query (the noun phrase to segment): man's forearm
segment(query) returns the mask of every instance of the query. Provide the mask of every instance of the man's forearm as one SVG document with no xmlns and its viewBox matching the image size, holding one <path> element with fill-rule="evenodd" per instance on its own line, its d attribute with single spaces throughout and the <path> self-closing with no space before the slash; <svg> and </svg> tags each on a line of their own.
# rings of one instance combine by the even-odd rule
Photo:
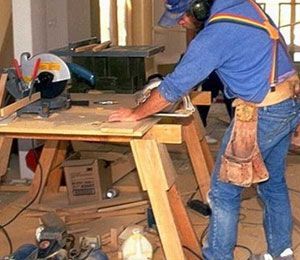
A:
<svg viewBox="0 0 300 260">
<path fill-rule="evenodd" d="M 161 95 L 157 89 L 153 90 L 152 90 L 151 94 L 147 100 L 143 103 L 134 109 L 134 113 L 136 116 L 137 120 L 139 120 L 152 115 L 162 110 L 170 105 L 171 103 L 168 101 L 162 96 Z"/>
</svg>

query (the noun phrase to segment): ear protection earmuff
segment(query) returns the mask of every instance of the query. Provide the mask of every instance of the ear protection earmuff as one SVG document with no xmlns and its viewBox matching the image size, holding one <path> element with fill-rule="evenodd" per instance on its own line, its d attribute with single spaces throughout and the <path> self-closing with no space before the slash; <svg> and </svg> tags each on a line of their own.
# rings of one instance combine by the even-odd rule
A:
<svg viewBox="0 0 300 260">
<path fill-rule="evenodd" d="M 201 22 L 205 21 L 209 16 L 210 15 L 210 11 L 212 4 L 212 0 L 193 0 L 190 5 L 190 9 L 189 10 L 191 14 L 192 15 L 196 18 L 195 19 Z"/>
</svg>

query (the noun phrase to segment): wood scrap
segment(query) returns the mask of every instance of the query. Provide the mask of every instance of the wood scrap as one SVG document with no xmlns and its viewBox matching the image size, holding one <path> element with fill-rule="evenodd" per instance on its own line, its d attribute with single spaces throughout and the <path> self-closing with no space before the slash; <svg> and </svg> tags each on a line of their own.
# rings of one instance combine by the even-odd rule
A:
<svg viewBox="0 0 300 260">
<path fill-rule="evenodd" d="M 6 91 L 6 84 L 8 76 L 8 74 L 7 73 L 3 73 L 2 75 L 1 73 L 0 84 L 0 107 L 3 107 L 4 106 Z"/>
<path fill-rule="evenodd" d="M 27 97 L 21 99 L 11 104 L 0 109 L 0 117 L 4 117 L 3 118 L 7 117 L 15 112 L 20 109 L 40 99 L 41 97 L 40 91 L 32 95 L 31 98 Z"/>
<path fill-rule="evenodd" d="M 120 233 L 122 230 L 115 228 L 111 228 L 110 233 L 111 244 L 112 248 L 115 248 L 113 249 L 117 250 L 119 246 L 118 240 L 118 237 Z"/>
<path fill-rule="evenodd" d="M 72 146 L 75 152 L 76 151 L 88 151 L 107 152 L 113 152 L 122 153 L 122 154 L 130 152 L 130 148 L 128 144 L 115 144 L 107 143 L 91 142 L 75 141 L 71 141 Z"/>
<path fill-rule="evenodd" d="M 99 44 L 95 43 L 92 43 L 94 44 L 90 44 L 78 47 L 74 49 L 74 52 L 77 53 L 86 51 L 90 51 Z"/>
<path fill-rule="evenodd" d="M 97 52 L 107 48 L 113 43 L 110 41 L 106 41 L 104 42 L 99 44 L 93 47 L 92 50 L 93 52 Z"/>
<path fill-rule="evenodd" d="M 134 159 L 132 153 L 128 154 L 127 154 L 113 162 L 110 166 L 111 168 L 112 179 L 112 183 L 114 183 L 118 181 L 128 174 L 129 173 L 134 170 L 136 166 L 135 165 Z"/>
<path fill-rule="evenodd" d="M 31 186 L 27 185 L 15 185 L 1 184 L 0 187 L 0 191 L 7 192 L 25 192 L 29 191 L 29 187 Z M 1 177 L 1 173 L 0 175 Z"/>
<path fill-rule="evenodd" d="M 115 206 L 99 209 L 97 212 L 101 213 L 113 211 L 125 209 L 136 207 L 147 205 L 149 205 L 149 201 L 148 200 L 144 200 L 144 201 L 135 202 L 131 203 L 127 203 L 127 204 Z"/>
<path fill-rule="evenodd" d="M 141 191 L 141 186 L 133 185 L 115 185 L 112 187 L 122 193 L 124 192 L 128 193 L 132 193 L 141 192 L 142 190 Z"/>
<path fill-rule="evenodd" d="M 99 212 L 87 214 L 82 214 L 74 216 L 66 216 L 66 224 L 70 225 L 72 224 L 85 223 L 88 221 L 92 221 L 101 218 L 109 218 L 119 216 L 136 215 L 145 214 L 145 210 L 143 209 L 137 208 L 139 209 L 128 209 L 124 210 L 100 213 Z"/>
<path fill-rule="evenodd" d="M 71 234 L 85 233 L 89 231 L 91 229 L 89 228 L 79 228 L 75 229 L 68 229 L 68 233 Z"/>
<path fill-rule="evenodd" d="M 107 233 L 103 235 L 102 234 L 100 238 L 101 242 L 101 245 L 106 245 L 110 243 L 111 241 L 111 233 L 109 233 L 111 232 Z"/>
<path fill-rule="evenodd" d="M 140 225 L 129 225 L 131 226 L 127 226 L 119 236 L 119 239 L 124 240 L 125 240 L 131 235 L 133 230 L 136 229 L 140 230 L 140 232 L 144 232 L 144 228 L 145 230 L 144 226 Z"/>
<path fill-rule="evenodd" d="M 118 160 L 124 157 L 125 157 L 123 153 L 112 152 L 108 152 L 90 151 L 80 151 L 80 154 L 82 159 L 87 158 L 100 159 L 111 162 L 114 161 Z"/>
<path fill-rule="evenodd" d="M 128 197 L 117 198 L 109 199 L 104 200 L 98 203 L 92 203 L 89 205 L 85 205 L 88 203 L 84 203 L 76 205 L 69 205 L 69 207 L 66 207 L 62 210 L 66 211 L 71 212 L 81 212 L 84 210 L 90 210 L 95 209 L 95 210 L 112 206 L 114 206 L 126 204 L 134 202 L 144 201 L 147 197 L 147 195 L 144 191 L 144 193 L 132 194 Z"/>
</svg>

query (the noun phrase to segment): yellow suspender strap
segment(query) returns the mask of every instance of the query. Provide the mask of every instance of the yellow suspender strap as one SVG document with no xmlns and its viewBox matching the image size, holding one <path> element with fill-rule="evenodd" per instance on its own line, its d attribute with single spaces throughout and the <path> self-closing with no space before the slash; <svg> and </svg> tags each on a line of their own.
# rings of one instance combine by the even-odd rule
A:
<svg viewBox="0 0 300 260">
<path fill-rule="evenodd" d="M 242 16 L 228 13 L 218 13 L 210 18 L 208 22 L 210 24 L 218 22 L 231 22 L 254 27 L 266 31 L 273 42 L 272 59 L 271 71 L 270 75 L 270 79 L 269 79 L 271 87 L 275 86 L 277 79 L 277 73 L 276 69 L 277 65 L 277 60 L 278 44 L 280 37 L 279 31 L 271 24 L 268 18 L 262 10 L 258 7 L 256 3 L 251 0 L 248 1 L 254 6 L 258 13 L 264 21 L 260 22 L 256 20 Z"/>
</svg>

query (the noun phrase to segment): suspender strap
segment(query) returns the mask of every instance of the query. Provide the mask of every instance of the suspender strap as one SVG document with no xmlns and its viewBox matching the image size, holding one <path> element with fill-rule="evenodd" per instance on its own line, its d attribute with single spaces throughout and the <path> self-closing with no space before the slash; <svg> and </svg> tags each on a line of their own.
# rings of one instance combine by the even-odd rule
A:
<svg viewBox="0 0 300 260">
<path fill-rule="evenodd" d="M 247 0 L 254 6 L 260 16 L 264 21 L 262 22 L 246 17 L 238 15 L 227 13 L 219 13 L 215 15 L 210 18 L 208 24 L 211 24 L 219 22 L 226 22 L 235 23 L 252 27 L 263 30 L 268 34 L 270 38 L 273 42 L 272 53 L 272 62 L 270 76 L 269 80 L 271 87 L 275 86 L 277 82 L 277 59 L 278 47 L 278 43 L 280 39 L 280 35 L 278 29 L 273 26 L 264 12 L 260 9 L 256 3 L 251 0 Z"/>
</svg>

